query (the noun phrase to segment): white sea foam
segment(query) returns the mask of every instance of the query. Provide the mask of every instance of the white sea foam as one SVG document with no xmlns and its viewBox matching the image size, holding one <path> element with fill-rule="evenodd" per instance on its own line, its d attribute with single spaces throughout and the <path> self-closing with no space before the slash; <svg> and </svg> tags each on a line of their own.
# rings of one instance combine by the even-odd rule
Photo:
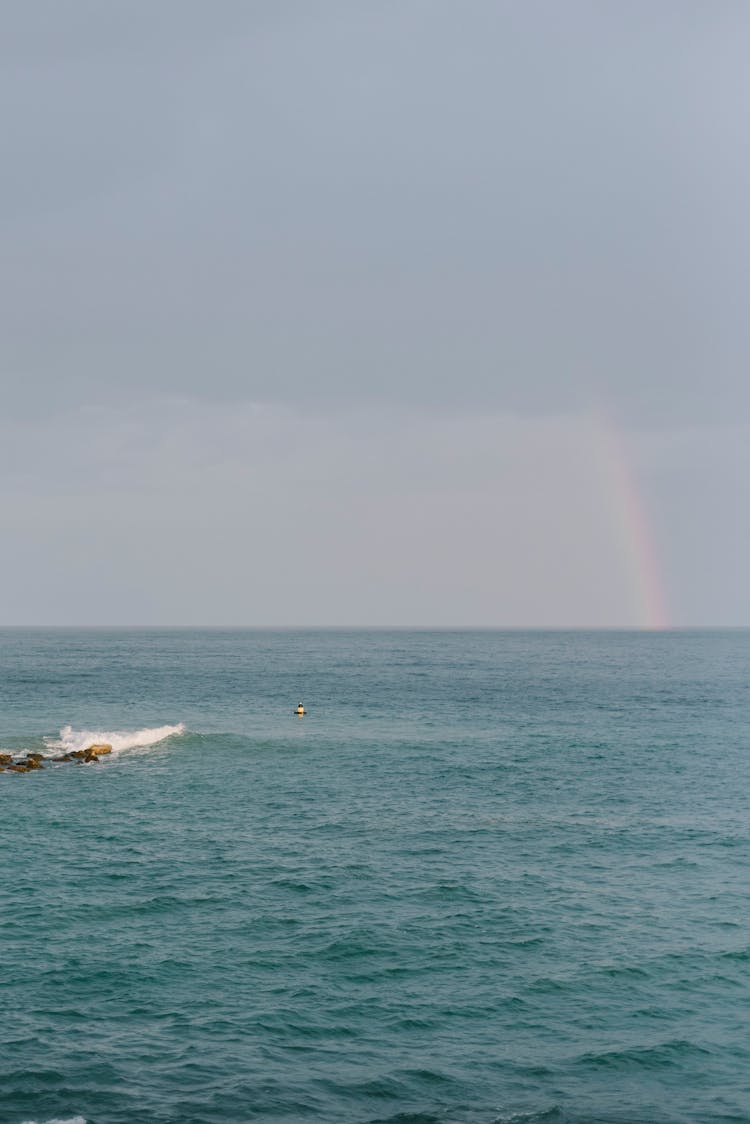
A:
<svg viewBox="0 0 750 1124">
<path fill-rule="evenodd" d="M 57 1118 L 44 1122 L 44 1124 L 87 1124 L 85 1118 L 79 1115 L 72 1118 L 64 1118 L 66 1119 Z M 36 1124 L 36 1121 L 25 1121 L 21 1124 Z"/>
<path fill-rule="evenodd" d="M 69 724 L 61 729 L 59 739 L 48 739 L 47 743 L 50 748 L 61 749 L 66 752 L 86 749 L 93 744 L 108 744 L 112 746 L 112 752 L 116 753 L 132 749 L 145 749 L 157 744 L 172 736 L 182 734 L 186 728 L 183 724 L 145 728 L 131 731 L 113 730 L 74 730 Z"/>
</svg>

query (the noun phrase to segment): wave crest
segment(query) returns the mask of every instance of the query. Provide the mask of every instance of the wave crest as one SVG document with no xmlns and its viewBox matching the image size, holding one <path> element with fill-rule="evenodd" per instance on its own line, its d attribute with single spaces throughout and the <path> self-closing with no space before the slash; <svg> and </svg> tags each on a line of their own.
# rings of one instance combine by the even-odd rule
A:
<svg viewBox="0 0 750 1124">
<path fill-rule="evenodd" d="M 184 733 L 185 725 L 181 723 L 176 725 L 166 725 L 155 727 L 147 727 L 133 731 L 103 730 L 75 730 L 69 725 L 64 726 L 60 732 L 59 739 L 44 739 L 50 748 L 61 749 L 67 752 L 86 749 L 93 744 L 102 743 L 111 744 L 113 753 L 118 753 L 128 749 L 148 748 L 170 737 Z"/>
</svg>

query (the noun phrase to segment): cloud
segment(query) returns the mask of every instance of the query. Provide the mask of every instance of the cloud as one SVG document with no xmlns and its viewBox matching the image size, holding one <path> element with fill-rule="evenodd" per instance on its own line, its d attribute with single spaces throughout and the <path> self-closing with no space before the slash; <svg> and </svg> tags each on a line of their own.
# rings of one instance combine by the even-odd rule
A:
<svg viewBox="0 0 750 1124">
<path fill-rule="evenodd" d="M 603 491 L 597 445 L 588 416 L 527 421 L 510 415 L 453 418 L 412 413 L 356 410 L 329 418 L 265 406 L 230 407 L 147 397 L 127 408 L 70 411 L 63 424 L 34 422 L 3 435 L 2 501 L 9 544 L 5 562 L 22 578 L 6 608 L 6 621 L 106 621 L 104 605 L 117 606 L 115 623 L 392 624 L 498 625 L 638 623 L 630 583 L 606 506 L 612 498 Z M 43 570 L 49 570 L 52 582 L 37 582 Z"/>
<path fill-rule="evenodd" d="M 636 623 L 631 574 L 619 553 L 591 439 L 590 411 L 604 407 L 625 432 L 679 621 L 748 619 L 745 570 L 750 546 L 740 517 L 747 466 L 741 420 L 750 406 L 747 366 L 750 161 L 745 140 L 747 10 L 734 3 L 518 4 L 426 2 L 404 4 L 196 3 L 11 3 L 3 12 L 4 173 L 0 196 L 4 268 L 0 277 L 0 461 L 9 596 L 6 619 L 341 623 Z"/>
<path fill-rule="evenodd" d="M 748 287 L 748 162 L 743 139 L 747 76 L 740 48 L 748 17 L 736 4 L 635 6 L 476 3 L 469 11 L 441 3 L 364 7 L 327 2 L 311 13 L 304 5 L 176 4 L 101 7 L 81 2 L 64 5 L 11 5 L 4 18 L 15 60 L 4 73 L 6 157 L 0 219 L 5 225 L 2 377 L 6 410 L 20 412 L 115 400 L 129 386 L 220 401 L 270 401 L 329 410 L 369 403 L 432 410 L 500 410 L 554 414 L 605 399 L 633 426 L 727 419 L 746 408 L 747 317 L 736 295 Z"/>
</svg>

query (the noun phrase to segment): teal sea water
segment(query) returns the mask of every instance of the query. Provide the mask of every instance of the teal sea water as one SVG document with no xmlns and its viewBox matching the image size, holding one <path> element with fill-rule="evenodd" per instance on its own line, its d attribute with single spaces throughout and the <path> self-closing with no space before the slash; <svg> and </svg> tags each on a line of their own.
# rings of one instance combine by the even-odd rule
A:
<svg viewBox="0 0 750 1124">
<path fill-rule="evenodd" d="M 390 1122 L 394 1124 L 573 1124 L 750 1121 L 750 633 L 99 631 L 7 631 L 0 633 L 0 750 L 48 752 L 106 737 L 118 751 L 97 765 L 58 764 L 28 775 L 0 774 L 3 873 L 0 885 L 0 1121 L 185 1124 L 256 1121 Z M 309 710 L 304 720 L 291 714 L 300 698 Z"/>
</svg>

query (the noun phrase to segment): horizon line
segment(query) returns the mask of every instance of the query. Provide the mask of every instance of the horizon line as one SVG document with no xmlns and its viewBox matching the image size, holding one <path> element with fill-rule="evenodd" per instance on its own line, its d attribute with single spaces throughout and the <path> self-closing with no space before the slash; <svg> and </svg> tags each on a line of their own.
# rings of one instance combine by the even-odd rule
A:
<svg viewBox="0 0 750 1124">
<path fill-rule="evenodd" d="M 0 630 L 93 631 L 244 631 L 307 632 L 333 631 L 366 632 L 390 631 L 429 632 L 639 632 L 658 633 L 667 632 L 749 630 L 750 624 L 673 624 L 660 626 L 624 624 L 592 625 L 538 625 L 412 624 L 182 624 L 105 623 L 89 624 L 71 623 L 20 623 L 14 624 L 0 623 Z"/>
</svg>

